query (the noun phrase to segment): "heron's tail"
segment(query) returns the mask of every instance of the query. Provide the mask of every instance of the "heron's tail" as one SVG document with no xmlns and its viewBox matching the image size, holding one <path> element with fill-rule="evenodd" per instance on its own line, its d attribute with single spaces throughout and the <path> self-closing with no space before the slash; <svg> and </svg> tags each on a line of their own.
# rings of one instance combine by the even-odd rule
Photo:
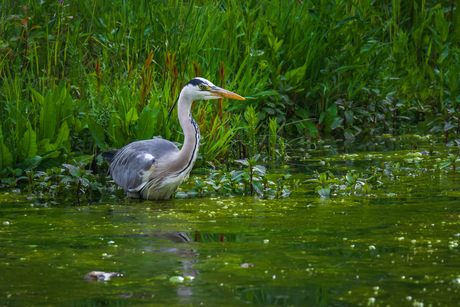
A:
<svg viewBox="0 0 460 307">
<path fill-rule="evenodd" d="M 102 152 L 101 156 L 105 158 L 107 162 L 111 163 L 113 160 L 113 159 L 118 151 L 119 150 L 111 150 L 103 152 Z"/>
</svg>

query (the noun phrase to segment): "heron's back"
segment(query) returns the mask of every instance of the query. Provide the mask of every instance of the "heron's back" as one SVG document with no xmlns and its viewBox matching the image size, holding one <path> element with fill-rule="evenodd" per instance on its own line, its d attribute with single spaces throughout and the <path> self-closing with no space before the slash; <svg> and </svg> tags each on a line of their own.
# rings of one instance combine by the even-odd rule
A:
<svg viewBox="0 0 460 307">
<path fill-rule="evenodd" d="M 127 193 L 131 190 L 137 192 L 144 186 L 155 169 L 158 161 L 167 160 L 169 156 L 176 154 L 180 151 L 175 144 L 169 141 L 159 138 L 134 142 L 118 150 L 109 151 L 102 154 L 110 164 L 109 173 L 116 183 L 122 187 Z"/>
</svg>

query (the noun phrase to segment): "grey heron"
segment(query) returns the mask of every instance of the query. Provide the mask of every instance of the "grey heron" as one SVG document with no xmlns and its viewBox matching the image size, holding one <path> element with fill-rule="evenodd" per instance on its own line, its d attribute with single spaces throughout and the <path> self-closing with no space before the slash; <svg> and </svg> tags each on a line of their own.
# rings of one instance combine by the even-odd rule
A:
<svg viewBox="0 0 460 307">
<path fill-rule="evenodd" d="M 227 98 L 239 100 L 245 100 L 244 98 L 234 93 L 216 86 L 206 79 L 197 77 L 186 84 L 181 91 L 173 107 L 177 102 L 178 110 L 178 118 L 184 134 L 184 142 L 181 150 L 173 143 L 165 139 L 157 138 L 133 142 L 120 149 L 103 152 L 102 156 L 110 163 L 108 174 L 113 178 L 114 182 L 124 189 L 129 197 L 157 200 L 168 200 L 171 195 L 188 176 L 196 160 L 198 152 L 200 137 L 199 127 L 191 115 L 191 106 L 194 100 L 206 100 L 222 98 Z"/>
</svg>

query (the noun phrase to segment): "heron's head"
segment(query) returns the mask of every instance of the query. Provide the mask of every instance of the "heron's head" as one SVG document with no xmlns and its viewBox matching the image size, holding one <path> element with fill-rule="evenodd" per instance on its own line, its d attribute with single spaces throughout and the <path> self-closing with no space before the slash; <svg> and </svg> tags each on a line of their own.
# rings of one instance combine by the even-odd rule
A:
<svg viewBox="0 0 460 307">
<path fill-rule="evenodd" d="M 184 87 L 180 95 L 185 95 L 193 101 L 196 100 L 208 100 L 213 99 L 226 98 L 238 100 L 246 100 L 239 95 L 216 86 L 208 80 L 203 78 L 197 77 L 188 82 Z"/>
</svg>

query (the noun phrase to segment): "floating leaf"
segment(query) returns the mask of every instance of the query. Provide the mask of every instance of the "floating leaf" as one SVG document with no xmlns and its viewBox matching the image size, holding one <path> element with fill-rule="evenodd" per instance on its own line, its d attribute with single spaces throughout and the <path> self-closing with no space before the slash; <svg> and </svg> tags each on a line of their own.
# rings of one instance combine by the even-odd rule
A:
<svg viewBox="0 0 460 307">
<path fill-rule="evenodd" d="M 170 282 L 180 283 L 184 281 L 184 278 L 181 276 L 174 276 L 169 279 Z"/>
</svg>

